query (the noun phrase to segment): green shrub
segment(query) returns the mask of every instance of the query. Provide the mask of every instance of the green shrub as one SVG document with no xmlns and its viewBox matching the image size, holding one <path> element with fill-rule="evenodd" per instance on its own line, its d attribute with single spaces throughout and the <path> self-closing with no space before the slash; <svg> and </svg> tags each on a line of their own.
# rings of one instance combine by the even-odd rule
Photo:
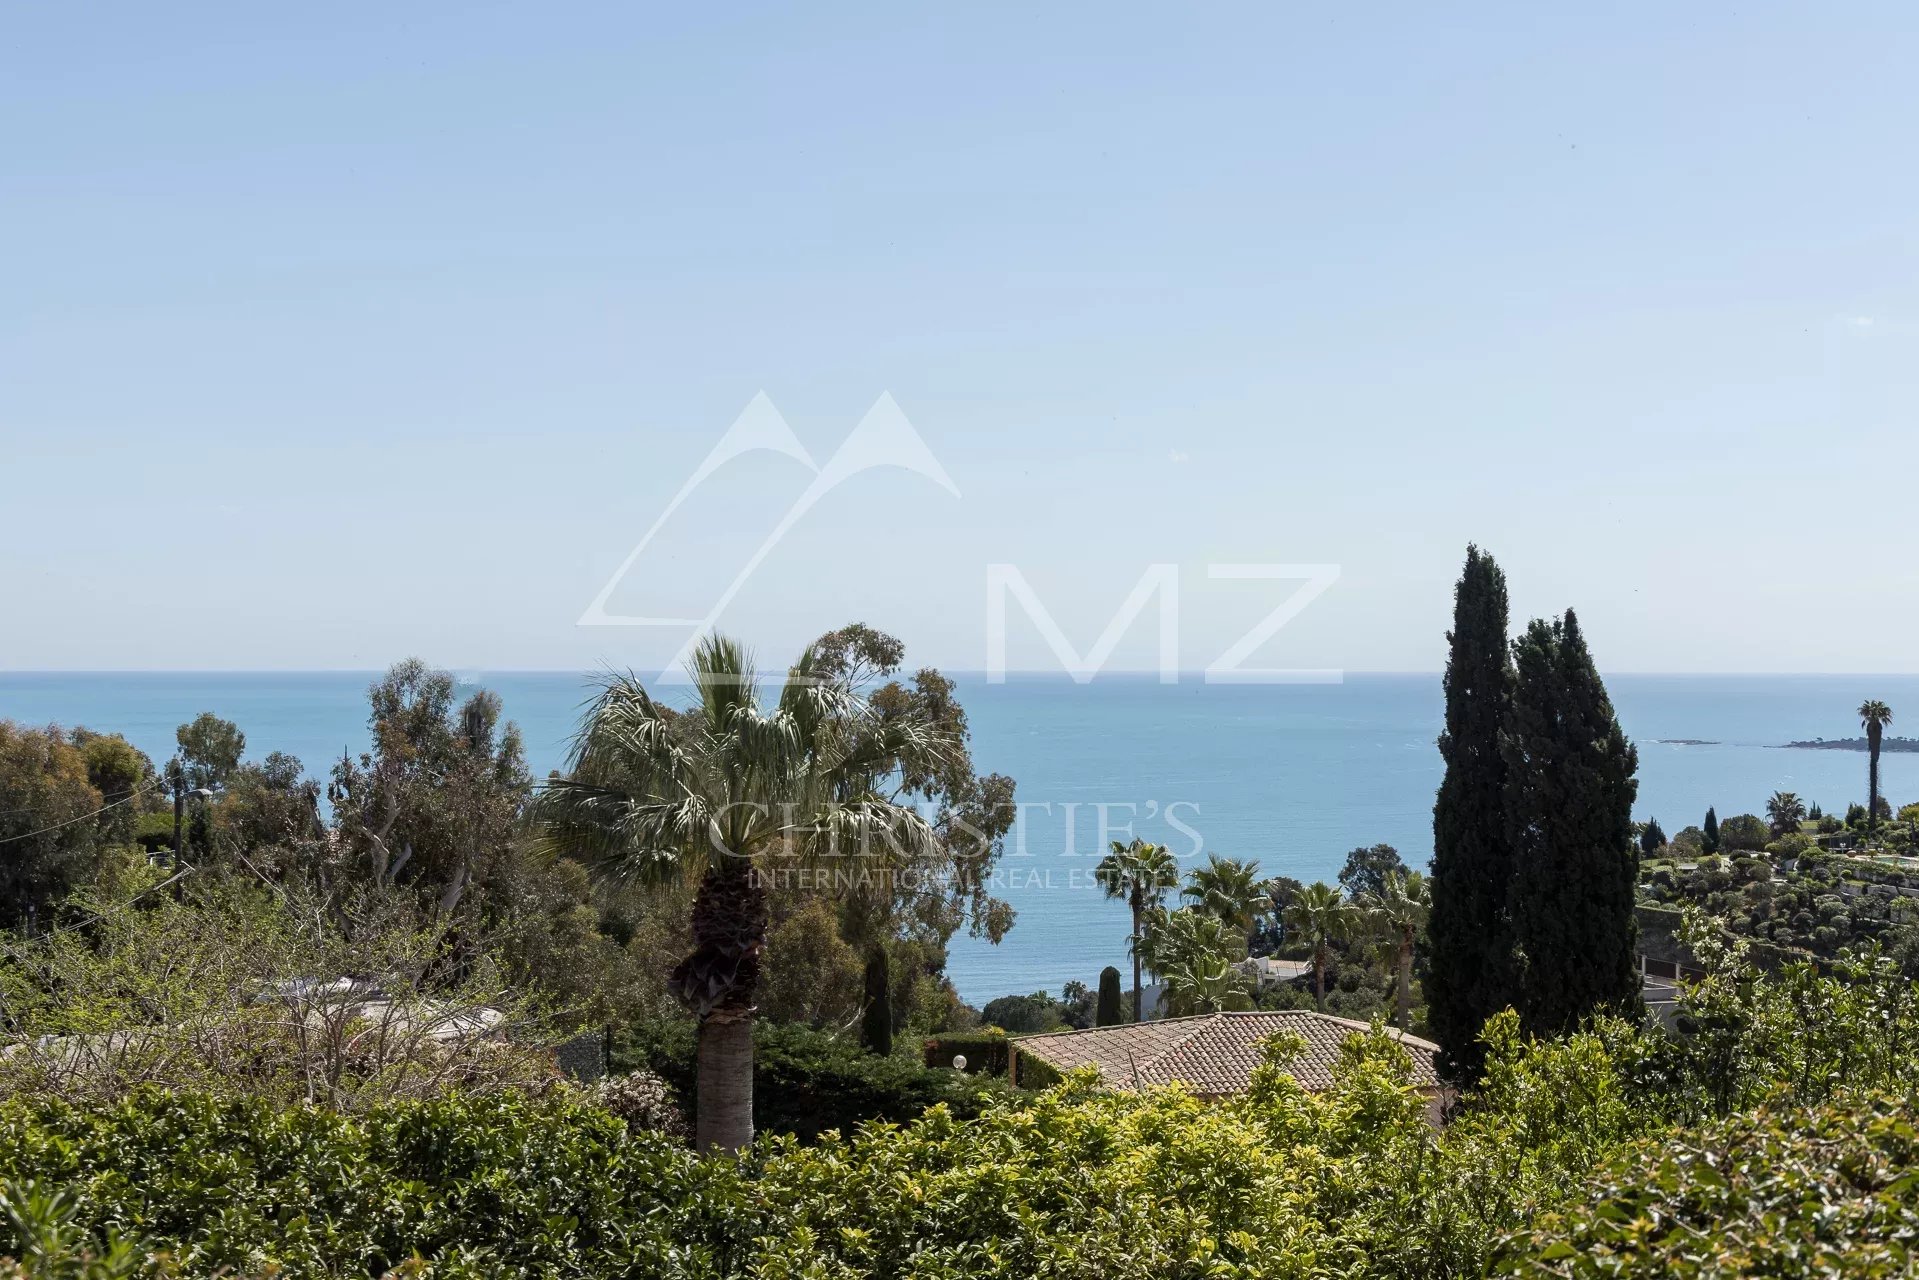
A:
<svg viewBox="0 0 1919 1280">
<path fill-rule="evenodd" d="M 1436 1148 L 1424 1098 L 1403 1083 L 1403 1052 L 1381 1033 L 1348 1041 L 1331 1092 L 1310 1096 L 1274 1066 L 1260 1068 L 1246 1097 L 1213 1104 L 1173 1087 L 1136 1094 L 1102 1091 L 1083 1073 L 1059 1088 L 962 1119 L 940 1105 L 905 1125 L 875 1123 L 804 1146 L 791 1136 L 765 1139 L 742 1160 L 706 1159 L 580 1103 L 571 1089 L 539 1100 L 503 1096 L 389 1105 L 356 1116 L 252 1101 L 142 1093 L 101 1111 L 16 1099 L 0 1107 L 0 1186 L 35 1177 L 71 1196 L 74 1228 L 94 1243 L 116 1232 L 179 1255 L 183 1275 L 277 1273 L 286 1280 L 378 1274 L 420 1255 L 436 1277 L 874 1277 L 1069 1276 L 1120 1280 L 1468 1274 L 1484 1264 L 1488 1242 L 1558 1195 L 1593 1164 L 1593 1143 L 1640 1114 L 1621 1105 L 1597 1041 L 1500 1048 L 1510 1082 L 1500 1114 L 1460 1124 L 1460 1142 Z M 1503 1113 L 1531 1098 L 1532 1127 L 1516 1130 Z"/>
<path fill-rule="evenodd" d="M 640 1069 L 599 1079 L 589 1091 L 592 1103 L 623 1121 L 630 1131 L 657 1133 L 684 1141 L 692 1136 L 692 1131 L 671 1087 L 651 1071 Z"/>
<path fill-rule="evenodd" d="M 1711 1126 L 1702 1132 L 1641 1146 L 1612 1166 L 1593 1186 L 1591 1199 L 1542 1219 L 1507 1247 L 1516 1256 L 1503 1268 L 1508 1275 L 1567 1277 L 1659 1276 L 1679 1280 L 1741 1280 L 1745 1277 L 1901 1277 L 1919 1273 L 1919 1136 L 1911 1122 L 1913 1098 L 1879 1096 L 1802 1111 L 1763 1110 Z"/>
<path fill-rule="evenodd" d="M 982 1022 L 1014 1034 L 1050 1031 L 1067 1025 L 1060 1002 L 1044 991 L 1027 995 L 1001 996 L 987 1003 L 981 1012 Z"/>
<path fill-rule="evenodd" d="M 1915 1200 L 1902 1171 L 1919 1162 L 1907 1113 L 1879 1104 L 1853 1128 L 1821 1118 L 1870 1091 L 1909 1101 L 1919 1092 L 1919 989 L 1873 955 L 1771 972 L 1748 970 L 1695 916 L 1682 932 L 1710 974 L 1685 994 L 1675 1037 L 1605 1018 L 1562 1040 L 1525 1040 L 1509 1011 L 1487 1024 L 1487 1074 L 1443 1132 L 1428 1124 L 1427 1099 L 1406 1083 L 1404 1053 L 1383 1031 L 1346 1040 L 1328 1091 L 1309 1095 L 1277 1066 L 1301 1047 L 1281 1044 L 1241 1097 L 1205 1103 L 1177 1088 L 1113 1093 L 1079 1072 L 1057 1088 L 988 1106 L 970 1120 L 939 1104 L 903 1123 L 873 1122 L 817 1137 L 767 1136 L 740 1158 L 703 1158 L 582 1102 L 578 1091 L 384 1104 L 355 1115 L 241 1099 L 147 1093 L 91 1110 L 24 1096 L 0 1105 L 0 1187 L 35 1180 L 71 1202 L 66 1249 L 107 1251 L 112 1232 L 179 1255 L 181 1275 L 278 1273 L 284 1280 L 380 1274 L 419 1255 L 435 1277 L 746 1277 L 756 1280 L 1000 1277 L 1430 1280 L 1486 1274 L 1503 1239 L 1509 1257 L 1543 1275 L 1814 1275 L 1764 1251 L 1771 1239 L 1829 1245 L 1827 1275 L 1899 1274 L 1888 1225 Z M 1604 1252 L 1545 1253 L 1558 1240 L 1614 1239 L 1627 1264 L 1606 1272 L 1536 1268 L 1605 1266 Z M 1722 1211 L 1734 1225 L 1727 1269 L 1700 1268 L 1707 1225 Z M 1796 1160 L 1802 1164 L 1774 1191 L 1767 1168 Z M 1840 1154 L 1828 1170 L 1806 1155 L 1824 1144 Z M 1764 1107 L 1766 1119 L 1724 1125 L 1723 1118 Z M 1586 1183 L 1609 1167 L 1596 1207 Z M 1681 1125 L 1706 1134 L 1660 1142 Z"/>
<path fill-rule="evenodd" d="M 1763 818 L 1750 814 L 1740 814 L 1720 822 L 1720 834 L 1721 848 L 1727 851 L 1761 851 L 1771 838 L 1771 827 Z"/>
<path fill-rule="evenodd" d="M 832 1128 L 849 1132 L 866 1120 L 908 1121 L 937 1103 L 946 1103 L 956 1114 L 969 1117 L 1006 1092 L 1003 1086 L 944 1070 L 923 1067 L 901 1056 L 876 1056 L 850 1041 L 800 1025 L 760 1023 L 755 1028 L 754 1124 L 758 1132 L 793 1135 L 810 1142 Z M 636 1025 L 616 1036 L 609 1065 L 616 1073 L 644 1069 L 667 1081 L 687 1116 L 695 1113 L 697 1073 L 695 1030 L 690 1020 L 671 1020 Z"/>
<path fill-rule="evenodd" d="M 172 850 L 174 842 L 174 815 L 169 811 L 141 815 L 134 825 L 133 842 L 141 847 L 150 855 L 163 849 Z"/>
<path fill-rule="evenodd" d="M 549 1276 L 714 1276 L 755 1222 L 738 1198 L 738 1174 L 732 1166 L 699 1160 L 678 1145 L 650 1135 L 630 1135 L 619 1120 L 560 1095 L 542 1099 L 500 1095 L 379 1107 L 358 1118 L 305 1106 L 280 1109 L 259 1100 L 142 1093 L 109 1107 L 81 1110 L 59 1102 L 12 1101 L 0 1108 L 0 1185 L 36 1181 L 64 1190 L 80 1225 L 100 1236 L 109 1229 L 171 1249 L 187 1275 L 212 1275 L 223 1267 L 248 1275 L 277 1262 L 289 1277 L 383 1274 L 414 1256 L 471 1263 L 438 1271 L 443 1276 L 514 1274 Z M 16 1227 L 0 1250 L 17 1256 L 23 1244 Z"/>
<path fill-rule="evenodd" d="M 927 1039 L 923 1046 L 923 1060 L 929 1068 L 949 1068 L 955 1057 L 963 1055 L 966 1059 L 965 1073 L 998 1076 L 1007 1075 L 1009 1066 L 1009 1039 L 996 1028 L 978 1032 L 945 1033 Z"/>
<path fill-rule="evenodd" d="M 176 1268 L 149 1257 L 144 1245 L 117 1237 L 99 1243 L 78 1221 L 72 1196 L 59 1192 L 49 1193 L 32 1182 L 15 1185 L 0 1185 L 0 1234 L 11 1241 L 9 1256 L 0 1256 L 0 1280 L 132 1280 L 136 1277 L 179 1274 Z"/>
<path fill-rule="evenodd" d="M 1017 1058 L 1016 1080 L 1022 1090 L 1041 1090 L 1054 1087 L 1062 1083 L 1064 1078 L 1061 1072 L 1048 1061 L 1030 1054 L 1019 1054 L 1016 1045 L 1013 1051 Z"/>
<path fill-rule="evenodd" d="M 1816 842 L 1812 837 L 1801 831 L 1793 831 L 1780 837 L 1766 846 L 1767 852 L 1790 857 L 1798 857 L 1817 847 Z"/>
</svg>

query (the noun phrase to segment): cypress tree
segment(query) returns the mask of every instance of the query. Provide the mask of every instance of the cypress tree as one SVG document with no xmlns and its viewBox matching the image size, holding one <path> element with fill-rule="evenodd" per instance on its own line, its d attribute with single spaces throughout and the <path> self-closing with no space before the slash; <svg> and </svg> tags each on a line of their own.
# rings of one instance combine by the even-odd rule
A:
<svg viewBox="0 0 1919 1280">
<path fill-rule="evenodd" d="M 1641 1011 L 1634 906 L 1638 861 L 1630 814 L 1636 791 L 1636 751 L 1622 731 L 1572 610 L 1551 624 L 1536 619 L 1514 647 L 1515 685 L 1501 748 L 1507 765 L 1507 813 L 1514 860 L 1510 914 L 1522 1026 L 1535 1035 L 1560 1035 L 1601 1009 L 1636 1017 Z"/>
<path fill-rule="evenodd" d="M 1703 821 L 1701 848 L 1704 854 L 1717 854 L 1720 849 L 1720 839 L 1719 824 L 1714 807 L 1710 807 Z"/>
<path fill-rule="evenodd" d="M 1640 846 L 1642 853 L 1649 855 L 1667 843 L 1667 837 L 1656 818 L 1650 818 L 1641 835 Z"/>
<path fill-rule="evenodd" d="M 1121 976 L 1117 968 L 1109 965 L 1102 969 L 1099 980 L 1095 1020 L 1097 1026 L 1119 1025 L 1123 1020 L 1121 985 Z"/>
<path fill-rule="evenodd" d="M 1434 808 L 1434 850 L 1424 992 L 1428 1000 L 1428 1021 L 1442 1049 L 1440 1067 L 1449 1079 L 1464 1086 L 1476 1082 L 1483 1064 L 1483 1048 L 1477 1040 L 1485 1019 L 1512 1003 L 1507 913 L 1512 860 L 1504 810 L 1506 769 L 1498 744 L 1513 681 L 1508 635 L 1508 594 L 1504 575 L 1491 556 L 1471 545 L 1455 593 L 1455 610 L 1445 677 L 1445 729 L 1438 744 L 1446 769 Z"/>
</svg>

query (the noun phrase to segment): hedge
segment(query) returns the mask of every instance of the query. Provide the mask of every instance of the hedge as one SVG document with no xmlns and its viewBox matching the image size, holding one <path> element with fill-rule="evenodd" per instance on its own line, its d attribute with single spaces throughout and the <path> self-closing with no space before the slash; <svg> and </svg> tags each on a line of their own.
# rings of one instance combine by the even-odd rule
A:
<svg viewBox="0 0 1919 1280">
<path fill-rule="evenodd" d="M 1507 1267 L 1507 1274 L 1575 1278 L 1654 1276 L 1683 1280 L 1737 1280 L 1744 1277 L 1903 1277 L 1919 1273 L 1919 1132 L 1913 1127 L 1914 1098 L 1879 1095 L 1808 1110 L 1765 1110 L 1639 1149 L 1610 1168 L 1592 1189 L 1592 1200 L 1544 1218 L 1510 1247 L 1518 1255 Z"/>
<path fill-rule="evenodd" d="M 809 1143 L 832 1129 L 848 1133 L 866 1120 L 909 1121 L 934 1105 L 945 1102 L 957 1115 L 973 1116 L 1006 1091 L 1002 1085 L 920 1065 L 903 1057 L 873 1055 L 854 1042 L 803 1026 L 762 1023 L 755 1027 L 755 1128 L 761 1132 L 793 1135 Z M 667 1081 L 687 1116 L 695 1113 L 697 1069 L 695 1029 L 691 1021 L 675 1020 L 635 1025 L 616 1035 L 609 1061 L 616 1073 L 644 1067 Z"/>
<path fill-rule="evenodd" d="M 955 1057 L 963 1055 L 967 1061 L 964 1069 L 967 1073 L 1000 1076 L 1008 1075 L 1010 1041 L 1003 1032 L 996 1029 L 990 1031 L 945 1033 L 925 1039 L 923 1047 L 923 1059 L 928 1068 L 949 1068 Z"/>
<path fill-rule="evenodd" d="M 254 1274 L 276 1263 L 286 1277 L 379 1276 L 417 1254 L 440 1262 L 439 1275 L 464 1278 L 508 1274 L 553 1277 L 644 1275 L 700 1277 L 724 1274 L 755 1221 L 732 1168 L 692 1157 L 682 1146 L 652 1135 L 633 1135 L 615 1118 L 567 1099 L 499 1095 L 390 1106 L 354 1117 L 305 1106 L 281 1109 L 254 1099 L 148 1093 L 99 1111 L 15 1099 L 0 1109 L 0 1185 L 41 1184 L 70 1196 L 75 1217 L 91 1232 L 140 1238 L 174 1251 L 185 1275 Z M 23 1243 L 0 1221 L 0 1253 L 17 1254 Z"/>
<path fill-rule="evenodd" d="M 144 1094 L 98 1112 L 19 1098 L 0 1106 L 0 1188 L 33 1180 L 71 1198 L 73 1226 L 95 1241 L 118 1235 L 179 1256 L 181 1275 L 274 1275 L 283 1280 L 376 1276 L 419 1255 L 442 1280 L 485 1277 L 842 1280 L 1058 1277 L 1067 1280 L 1292 1280 L 1335 1274 L 1357 1280 L 1478 1274 L 1498 1233 L 1516 1228 L 1541 1196 L 1555 1197 L 1640 1115 L 1604 1090 L 1544 1146 L 1516 1137 L 1509 1098 L 1492 1125 L 1460 1124 L 1436 1147 L 1422 1097 L 1404 1083 L 1405 1055 L 1382 1034 L 1349 1042 L 1334 1090 L 1308 1096 L 1279 1068 L 1261 1068 L 1245 1098 L 1209 1103 L 1176 1088 L 1133 1094 L 1098 1090 L 1087 1074 L 962 1120 L 942 1105 L 903 1125 L 878 1121 L 804 1145 L 791 1137 L 762 1140 L 741 1159 L 704 1158 L 583 1104 L 573 1092 L 389 1105 L 355 1116 L 250 1101 Z M 1512 1067 L 1520 1093 L 1561 1109 L 1598 1060 L 1591 1049 L 1522 1051 Z M 0 1254 L 21 1247 L 0 1223 Z"/>
<path fill-rule="evenodd" d="M 1444 1131 L 1433 1130 L 1401 1049 L 1382 1031 L 1346 1041 L 1329 1090 L 1306 1094 L 1281 1067 L 1297 1045 L 1256 1070 L 1245 1095 L 1205 1103 L 1177 1088 L 1113 1093 L 1079 1072 L 1058 1088 L 989 1105 L 971 1120 L 937 1104 L 912 1120 L 761 1140 L 737 1159 L 700 1157 L 659 1134 L 636 1132 L 570 1090 L 387 1104 L 353 1116 L 259 1101 L 144 1093 L 92 1111 L 31 1095 L 0 1103 L 0 1188 L 67 1196 L 72 1230 L 99 1244 L 116 1235 L 177 1254 L 182 1275 L 372 1276 L 421 1256 L 441 1280 L 489 1277 L 840 1280 L 1052 1277 L 1056 1280 L 1429 1280 L 1503 1273 L 1536 1276 L 1892 1276 L 1912 1270 L 1919 1155 L 1911 1108 L 1919 1092 L 1919 989 L 1870 956 L 1839 973 L 1726 971 L 1688 989 L 1686 1039 L 1604 1019 L 1563 1040 L 1526 1040 L 1510 1011 L 1488 1022 L 1486 1076 Z M 0 1219 L 0 1254 L 23 1248 L 17 1228 Z"/>
</svg>

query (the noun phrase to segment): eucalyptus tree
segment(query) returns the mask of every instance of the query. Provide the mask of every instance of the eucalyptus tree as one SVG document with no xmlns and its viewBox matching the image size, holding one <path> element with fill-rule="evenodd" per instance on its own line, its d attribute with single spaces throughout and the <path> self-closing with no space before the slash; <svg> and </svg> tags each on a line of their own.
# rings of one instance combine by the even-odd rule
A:
<svg viewBox="0 0 1919 1280">
<path fill-rule="evenodd" d="M 1381 843 L 1368 847 L 1358 847 L 1351 851 L 1337 877 L 1338 886 L 1353 900 L 1379 893 L 1383 888 L 1386 877 L 1395 872 L 1403 872 L 1409 869 L 1395 847 L 1389 844 Z"/>
<path fill-rule="evenodd" d="M 1359 918 L 1358 911 L 1339 889 L 1322 881 L 1302 887 L 1285 910 L 1284 921 L 1288 940 L 1306 945 L 1311 949 L 1315 987 L 1316 1007 L 1323 1013 L 1325 1004 L 1324 979 L 1332 945 L 1351 936 Z"/>
<path fill-rule="evenodd" d="M 33 728 L 0 719 L 0 929 L 38 930 L 55 905 L 94 877 L 101 858 L 99 817 L 108 802 L 89 780 L 86 756 L 54 728 Z"/>
<path fill-rule="evenodd" d="M 1884 727 L 1892 722 L 1893 714 L 1887 704 L 1877 699 L 1869 699 L 1859 707 L 1858 713 L 1867 736 L 1869 763 L 1869 792 L 1867 806 L 1867 831 L 1876 830 L 1880 804 L 1880 757 Z"/>
<path fill-rule="evenodd" d="M 245 752 L 246 738 L 240 727 L 205 711 L 189 723 L 177 726 L 176 740 L 187 786 L 194 788 L 220 788 L 239 765 Z"/>
<path fill-rule="evenodd" d="M 1179 878 L 1177 863 L 1166 847 L 1135 838 L 1129 845 L 1113 840 L 1110 852 L 1095 868 L 1095 877 L 1109 899 L 1125 901 L 1132 916 L 1131 944 L 1135 1022 L 1143 1020 L 1143 1005 L 1141 993 L 1142 946 L 1146 913 L 1160 904 L 1168 892 L 1177 886 Z"/>
<path fill-rule="evenodd" d="M 1409 1026 L 1411 1003 L 1410 991 L 1414 951 L 1420 934 L 1425 928 L 1431 910 L 1431 896 L 1426 877 L 1415 870 L 1388 873 L 1379 891 L 1362 899 L 1360 904 L 1369 923 L 1384 937 L 1394 954 L 1396 981 L 1395 1024 L 1403 1031 Z"/>
<path fill-rule="evenodd" d="M 899 639 L 856 622 L 826 634 L 816 642 L 813 677 L 858 696 L 866 712 L 850 722 L 834 789 L 837 801 L 871 797 L 917 808 L 927 817 L 936 838 L 923 861 L 908 866 L 900 849 L 882 873 L 848 877 L 835 886 L 840 933 L 861 955 L 864 972 L 863 1042 L 875 1053 L 889 1053 L 894 1013 L 890 984 L 896 966 L 908 986 L 917 975 L 910 966 L 938 967 L 951 936 L 962 926 L 997 943 L 1011 925 L 1011 907 L 989 894 L 990 873 L 1014 820 L 1014 781 L 1000 774 L 976 774 L 970 750 L 968 721 L 952 681 L 933 668 L 921 668 L 906 679 L 897 678 L 906 652 Z"/>
<path fill-rule="evenodd" d="M 570 776 L 552 779 L 535 806 L 538 823 L 549 842 L 615 881 L 645 884 L 689 878 L 698 884 L 691 914 L 692 951 L 672 970 L 670 989 L 698 1018 L 696 1137 L 700 1148 L 738 1151 L 753 1134 L 753 1007 L 768 927 L 768 887 L 791 882 L 790 873 L 847 857 L 882 860 L 931 858 L 939 840 L 932 826 L 914 807 L 862 790 L 867 767 L 851 753 L 877 713 L 845 680 L 824 678 L 820 650 L 809 645 L 768 703 L 746 652 L 732 639 L 713 635 L 699 643 L 688 665 L 696 699 L 688 710 L 676 713 L 631 676 L 609 678 L 588 712 L 575 744 Z M 922 740 L 911 749 L 921 759 L 936 758 L 939 744 Z"/>
<path fill-rule="evenodd" d="M 510 854 L 532 790 L 517 726 L 503 719 L 500 698 L 488 690 L 475 690 L 462 699 L 453 676 L 410 658 L 394 666 L 368 690 L 371 750 L 355 758 L 346 755 L 334 766 L 328 792 L 338 832 L 317 870 L 333 888 L 364 881 L 378 888 L 403 886 L 427 899 L 442 915 L 457 911 L 472 889 L 499 875 Z M 297 761 L 281 758 L 297 774 Z"/>
</svg>

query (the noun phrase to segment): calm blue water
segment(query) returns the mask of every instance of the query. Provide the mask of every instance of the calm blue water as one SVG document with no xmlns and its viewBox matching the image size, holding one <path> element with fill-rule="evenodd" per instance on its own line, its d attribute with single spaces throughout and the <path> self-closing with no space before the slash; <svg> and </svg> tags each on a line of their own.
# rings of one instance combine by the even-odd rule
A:
<svg viewBox="0 0 1919 1280">
<path fill-rule="evenodd" d="M 1417 864 L 1430 856 L 1430 808 L 1439 777 L 1440 681 L 1433 675 L 1351 675 L 1338 686 L 1211 686 L 1104 674 L 1085 687 L 1056 676 L 1014 676 L 1001 686 L 961 676 L 978 766 L 1016 777 L 1023 810 L 1019 833 L 1002 864 L 1000 891 L 1021 913 L 1012 934 L 999 946 L 962 938 L 953 945 L 950 975 L 969 1001 L 1095 979 L 1100 966 L 1124 963 L 1125 912 L 1103 900 L 1087 874 L 1103 849 L 1101 805 L 1113 839 L 1146 834 L 1187 856 L 1199 839 L 1205 850 L 1258 859 L 1269 873 L 1330 880 L 1352 846 L 1387 841 Z M 1639 818 L 1655 815 L 1669 832 L 1699 821 L 1710 804 L 1723 815 L 1760 810 L 1771 791 L 1785 788 L 1834 810 L 1865 797 L 1864 754 L 1770 749 L 1787 740 L 1856 735 L 1852 710 L 1866 697 L 1879 697 L 1919 722 L 1919 676 L 1614 676 L 1608 682 L 1622 721 L 1641 751 Z M 254 758 L 276 749 L 298 755 L 317 776 L 345 749 L 364 749 L 366 674 L 0 674 L 0 718 L 120 731 L 159 761 L 172 753 L 174 727 L 208 709 L 242 725 Z M 490 672 L 475 679 L 498 692 L 525 735 L 530 765 L 537 775 L 559 765 L 588 689 L 579 676 Z M 1882 762 L 1885 791 L 1897 803 L 1919 799 L 1919 755 L 1888 755 Z M 1713 740 L 1704 747 L 1660 744 L 1678 738 Z"/>
</svg>

